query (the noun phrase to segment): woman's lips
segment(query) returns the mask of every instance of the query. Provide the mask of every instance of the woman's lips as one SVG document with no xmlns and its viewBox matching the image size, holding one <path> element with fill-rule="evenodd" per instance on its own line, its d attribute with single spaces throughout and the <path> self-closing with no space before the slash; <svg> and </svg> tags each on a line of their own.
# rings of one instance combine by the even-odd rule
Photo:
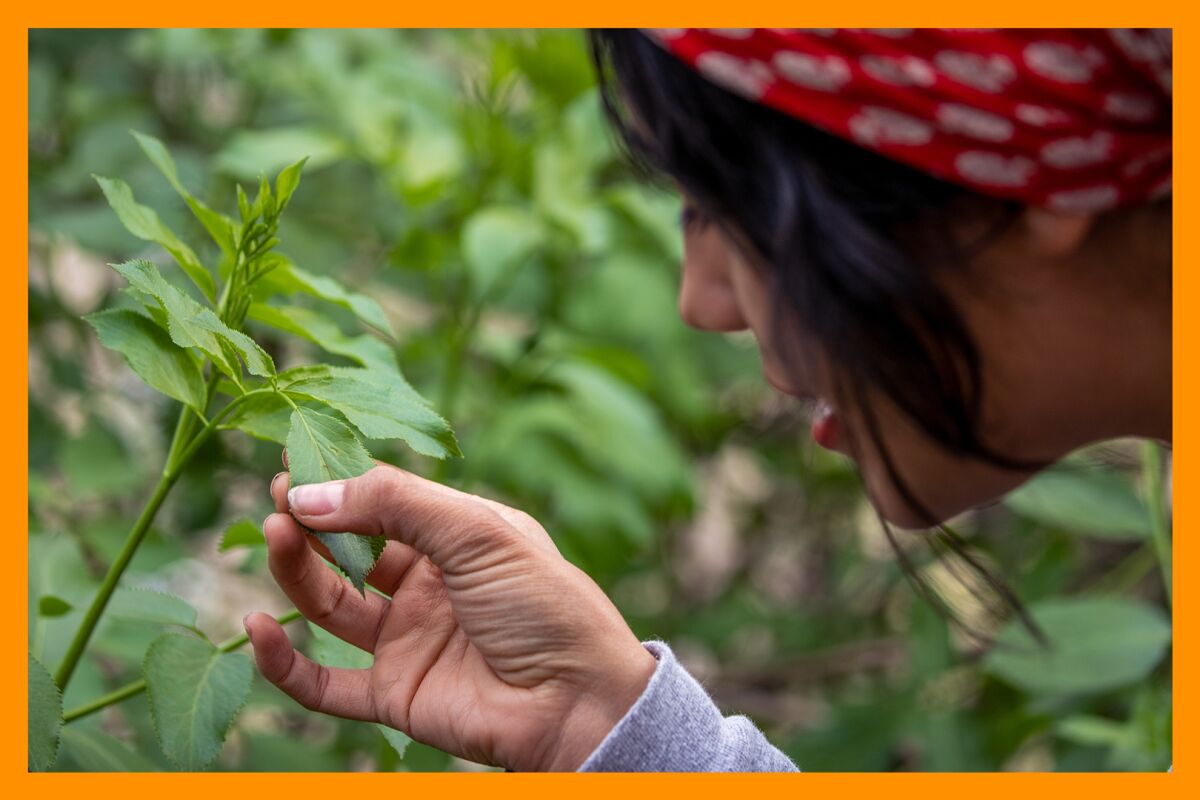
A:
<svg viewBox="0 0 1200 800">
<path fill-rule="evenodd" d="M 836 450 L 841 432 L 841 423 L 840 418 L 829 403 L 819 399 L 816 404 L 812 415 L 811 432 L 812 437 L 817 444 L 828 450 Z"/>
</svg>

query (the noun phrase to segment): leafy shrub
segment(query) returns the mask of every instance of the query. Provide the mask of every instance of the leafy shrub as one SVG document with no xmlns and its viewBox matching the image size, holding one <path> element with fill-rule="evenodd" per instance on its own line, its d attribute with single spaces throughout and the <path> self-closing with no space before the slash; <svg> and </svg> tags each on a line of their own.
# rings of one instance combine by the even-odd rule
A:
<svg viewBox="0 0 1200 800">
<path fill-rule="evenodd" d="M 154 263 L 141 258 L 112 266 L 128 284 L 125 292 L 134 307 L 105 309 L 86 317 L 104 345 L 122 354 L 131 369 L 149 386 L 179 402 L 181 409 L 157 484 L 104 577 L 49 685 L 42 665 L 31 655 L 30 766 L 42 770 L 53 764 L 62 722 L 77 719 L 146 689 L 158 744 L 172 764 L 190 772 L 212 763 L 250 688 L 253 670 L 247 656 L 232 651 L 245 642 L 244 636 L 218 647 L 196 626 L 196 611 L 179 597 L 145 594 L 135 602 L 120 602 L 120 582 L 165 499 L 209 438 L 219 431 L 238 430 L 288 446 L 293 483 L 314 483 L 358 476 L 374 465 L 360 437 L 401 439 L 420 453 L 439 458 L 460 453 L 448 425 L 405 380 L 386 348 L 367 347 L 377 340 L 361 339 L 356 347 L 341 346 L 345 338 L 335 323 L 307 309 L 301 317 L 273 299 L 299 293 L 347 307 L 363 322 L 391 334 L 389 322 L 373 299 L 350 292 L 330 278 L 311 275 L 277 252 L 279 222 L 300 182 L 303 159 L 282 169 L 272 186 L 263 176 L 254 202 L 237 186 L 237 221 L 212 209 L 183 187 L 174 161 L 159 139 L 135 133 L 138 143 L 204 227 L 221 253 L 212 270 L 148 207 L 137 202 L 130 187 L 122 180 L 96 176 L 105 196 L 130 234 L 163 247 L 190 281 L 199 299 L 167 280 Z M 167 631 L 149 643 L 142 662 L 143 680 L 63 716 L 61 697 L 106 609 L 120 617 L 159 626 L 186 628 L 191 635 Z M 242 329 L 249 316 L 291 334 L 317 339 L 333 335 L 336 351 L 363 364 L 355 367 L 310 364 L 279 371 L 270 355 Z M 383 549 L 383 538 L 315 533 L 359 592 Z M 38 614 L 62 617 L 72 606 L 51 594 L 39 598 Z M 223 539 L 225 550 L 237 541 L 258 545 L 262 536 L 246 536 L 243 525 L 236 538 Z"/>
<path fill-rule="evenodd" d="M 32 31 L 30 43 L 30 642 L 37 660 L 56 670 L 125 538 L 174 434 L 180 400 L 149 390 L 95 347 L 98 332 L 78 320 L 127 284 L 103 262 L 164 254 L 154 243 L 139 251 L 88 174 L 119 175 L 202 264 L 217 265 L 226 255 L 126 130 L 150 131 L 170 143 L 179 182 L 211 206 L 225 208 L 238 180 L 252 182 L 306 157 L 303 187 L 277 222 L 280 245 L 296 262 L 263 275 L 245 313 L 246 330 L 282 368 L 315 363 L 388 375 L 396 368 L 453 423 L 466 459 L 431 460 L 398 441 L 368 440 L 373 454 L 527 510 L 544 524 L 565 554 L 608 589 L 639 635 L 667 638 L 728 709 L 747 712 L 806 770 L 1163 769 L 1170 761 L 1171 680 L 1168 638 L 1169 524 L 1152 470 L 1137 478 L 1138 452 L 1119 442 L 1039 479 L 1007 502 L 960 520 L 957 530 L 1004 573 L 1035 615 L 1067 616 L 1052 657 L 1032 651 L 1016 626 L 996 633 L 1009 647 L 985 655 L 912 597 L 846 463 L 805 444 L 802 418 L 763 388 L 751 341 L 691 332 L 678 321 L 674 298 L 679 252 L 676 198 L 636 183 L 622 166 L 602 125 L 581 37 L 571 31 Z M 146 651 L 166 622 L 129 619 L 125 591 L 149 589 L 183 596 L 218 646 L 237 650 L 236 621 L 251 606 L 287 610 L 267 587 L 256 519 L 267 513 L 266 479 L 278 469 L 278 441 L 286 441 L 290 408 L 235 423 L 273 441 L 213 435 L 196 449 L 132 559 L 62 698 L 68 716 L 54 769 L 170 769 L 144 691 L 84 717 L 72 713 L 138 685 Z M 399 755 L 373 726 L 312 716 L 255 678 L 213 769 L 463 769 L 469 766 L 414 742 Z M 961 614 L 978 614 L 982 606 L 915 536 L 903 538 L 910 555 Z M 1084 633 L 1112 620 L 1113 658 L 1065 671 L 1076 683 L 1038 682 L 1090 646 Z M 321 661 L 350 664 L 364 656 L 295 628 L 301 647 Z M 45 731 L 54 729 L 55 684 L 31 667 L 30 691 Z M 162 277 L 199 304 L 203 292 L 171 267 Z M 124 291 L 113 308 L 145 320 L 146 306 Z M 167 384 L 186 397 L 196 388 L 186 380 Z"/>
</svg>

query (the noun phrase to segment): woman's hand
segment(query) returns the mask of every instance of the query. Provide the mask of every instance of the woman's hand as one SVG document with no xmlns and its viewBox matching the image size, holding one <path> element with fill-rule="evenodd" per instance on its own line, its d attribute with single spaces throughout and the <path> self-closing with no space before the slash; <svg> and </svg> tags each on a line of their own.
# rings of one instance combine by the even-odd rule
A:
<svg viewBox="0 0 1200 800">
<path fill-rule="evenodd" d="M 588 576 L 562 558 L 544 529 L 526 513 L 434 483 L 392 466 L 382 465 L 355 479 L 294 488 L 289 506 L 287 473 L 276 476 L 271 488 L 277 511 L 264 522 L 271 572 L 279 585 L 308 620 L 375 656 L 371 668 L 359 670 L 328 668 L 295 651 L 282 628 L 268 615 L 256 612 L 244 620 L 260 672 L 306 708 L 348 718 L 380 722 L 408 733 L 414 739 L 470 760 L 521 770 L 574 771 L 629 709 L 645 687 L 656 666 L 607 597 Z M 325 551 L 296 521 L 313 530 L 383 536 L 390 540 L 368 582 L 389 598 L 367 591 L 365 598 L 317 557 Z"/>
</svg>

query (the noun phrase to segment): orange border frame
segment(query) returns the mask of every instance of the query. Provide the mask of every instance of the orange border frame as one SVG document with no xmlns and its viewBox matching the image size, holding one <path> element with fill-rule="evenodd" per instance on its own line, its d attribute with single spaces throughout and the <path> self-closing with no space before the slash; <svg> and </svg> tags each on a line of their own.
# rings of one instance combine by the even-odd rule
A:
<svg viewBox="0 0 1200 800">
<path fill-rule="evenodd" d="M 1139 2 L 1007 0 L 999 7 L 940 0 L 899 3 L 868 0 L 830 10 L 771 0 L 753 8 L 708 0 L 608 0 L 599 11 L 547 0 L 509 0 L 501 3 L 467 0 L 452 8 L 365 3 L 348 8 L 306 0 L 205 0 L 196 9 L 143 0 L 119 4 L 60 0 L 35 9 L 18 2 L 4 10 L 0 44 L 5 106 L 15 110 L 0 133 L 9 184 L 22 186 L 0 199 L 10 266 L 27 262 L 27 198 L 28 29 L 40 27 L 392 27 L 580 27 L 600 25 L 926 25 L 1155 26 L 1176 28 L 1176 91 L 1184 100 L 1174 110 L 1178 141 L 1194 141 L 1198 111 L 1191 103 L 1200 69 L 1191 58 L 1191 18 L 1182 1 L 1143 0 Z M 1135 792 L 1160 797 L 1200 796 L 1194 759 L 1196 692 L 1187 681 L 1175 681 L 1174 773 L 1168 774 L 1001 774 L 604 775 L 386 774 L 29 774 L 20 755 L 26 748 L 25 714 L 11 713 L 4 727 L 0 762 L 17 796 L 122 798 L 170 792 L 176 800 L 206 797 L 216 792 L 343 793 L 370 791 L 467 796 L 485 792 L 494 800 L 526 800 L 532 796 L 610 797 L 615 792 L 684 792 L 693 800 L 745 792 L 766 795 L 804 794 L 899 798 L 963 797 L 1004 800 L 1069 794 L 1126 800 Z M 1183 357 L 1200 344 L 1200 317 L 1179 312 L 1200 303 L 1200 273 L 1187 268 L 1174 271 L 1174 431 L 1183 448 L 1174 457 L 1175 529 L 1187 529 L 1196 513 L 1188 497 L 1197 478 L 1188 443 L 1196 441 L 1196 421 L 1177 412 L 1197 398 L 1197 374 L 1181 367 Z M 9 528 L 18 574 L 0 584 L 6 616 L 20 632 L 5 637 L 0 668 L 7 709 L 26 709 L 25 626 L 27 537 Z M 27 530 L 27 394 L 10 389 L 0 399 L 7 441 L 19 443 L 23 459 L 0 462 L 3 507 L 20 509 Z M 27 361 L 27 289 L 15 267 L 9 277 L 11 291 L 0 294 L 0 343 L 7 364 Z M 1177 574 L 1175 585 L 1174 675 L 1196 674 L 1195 631 L 1200 600 Z M 1199 242 L 1196 228 L 1175 226 L 1175 263 L 1192 263 Z M 1175 569 L 1182 577 L 1195 571 L 1194 543 L 1186 536 L 1175 542 Z M 1198 176 L 1189 150 L 1175 153 L 1176 186 L 1190 187 Z M 1189 188 L 1176 192 L 1176 219 L 1189 219 L 1197 205 Z"/>
</svg>

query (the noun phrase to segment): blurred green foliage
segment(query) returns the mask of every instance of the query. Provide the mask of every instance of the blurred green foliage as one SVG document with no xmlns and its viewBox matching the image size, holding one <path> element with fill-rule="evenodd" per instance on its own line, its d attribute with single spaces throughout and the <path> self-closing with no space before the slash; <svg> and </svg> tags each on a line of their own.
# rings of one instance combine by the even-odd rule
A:
<svg viewBox="0 0 1200 800">
<path fill-rule="evenodd" d="M 305 178 L 279 233 L 295 263 L 377 298 L 400 336 L 396 356 L 409 379 L 455 425 L 466 458 L 439 463 L 396 448 L 379 454 L 415 470 L 528 510 L 547 527 L 564 553 L 608 589 L 639 636 L 666 638 L 728 711 L 748 712 L 804 770 L 1162 770 L 1170 763 L 1169 611 L 1158 580 L 1145 502 L 1123 442 L 1045 476 L 1004 504 L 955 520 L 955 527 L 1039 615 L 1070 615 L 1047 656 L 1010 624 L 989 656 L 918 600 L 903 577 L 849 465 L 806 442 L 804 416 L 763 386 L 752 340 L 685 329 L 675 311 L 678 200 L 637 181 L 624 166 L 603 124 L 582 37 L 574 31 L 50 30 L 30 32 L 29 176 L 30 222 L 30 647 L 52 671 L 126 531 L 170 436 L 170 403 L 140 384 L 79 317 L 102 307 L 118 288 L 104 262 L 161 255 L 123 230 L 89 175 L 125 175 L 142 203 L 175 211 L 163 220 L 197 247 L 204 234 L 141 154 L 127 129 L 143 130 L 170 143 L 183 182 L 214 203 L 233 187 L 308 155 Z M 253 546 L 252 521 L 269 513 L 268 480 L 279 467 L 277 446 L 233 440 L 209 442 L 134 560 L 128 582 L 182 596 L 199 610 L 201 627 L 217 636 L 235 634 L 246 610 L 287 607 L 267 575 L 261 547 L 217 548 L 224 532 Z M 369 726 L 307 714 L 258 678 L 215 768 L 233 770 L 448 770 L 477 768 L 422 745 L 390 742 Z M 166 769 L 142 695 L 65 726 L 57 769 Z M 157 627 L 107 619 L 62 701 L 67 712 L 137 677 L 142 656 Z M 928 581 L 961 618 L 992 626 L 981 588 L 914 534 L 900 539 Z M 250 322 L 282 367 L 303 362 L 305 353 Z M 291 626 L 310 651 L 333 657 L 334 646 Z"/>
</svg>

